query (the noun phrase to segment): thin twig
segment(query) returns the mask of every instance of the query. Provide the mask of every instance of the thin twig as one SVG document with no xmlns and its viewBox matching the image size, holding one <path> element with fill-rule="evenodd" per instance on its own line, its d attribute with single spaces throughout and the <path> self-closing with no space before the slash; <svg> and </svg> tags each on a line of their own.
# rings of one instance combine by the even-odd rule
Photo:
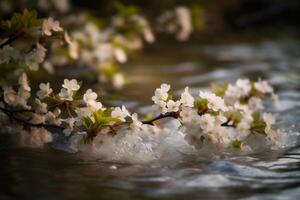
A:
<svg viewBox="0 0 300 200">
<path fill-rule="evenodd" d="M 179 117 L 179 113 L 177 112 L 167 112 L 169 113 L 161 114 L 158 116 L 150 120 L 142 121 L 143 124 L 152 125 L 154 125 L 154 122 L 161 119 L 169 117 L 177 119 Z"/>
</svg>

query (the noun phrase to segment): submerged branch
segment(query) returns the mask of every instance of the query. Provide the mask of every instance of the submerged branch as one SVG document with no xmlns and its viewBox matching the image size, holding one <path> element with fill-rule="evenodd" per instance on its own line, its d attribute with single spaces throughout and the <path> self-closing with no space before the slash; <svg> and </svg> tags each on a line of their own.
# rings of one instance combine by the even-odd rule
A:
<svg viewBox="0 0 300 200">
<path fill-rule="evenodd" d="M 17 111 L 10 110 L 0 107 L 0 110 L 4 113 L 10 118 L 20 123 L 21 123 L 26 126 L 36 127 L 40 128 L 53 129 L 57 129 L 61 130 L 65 129 L 64 127 L 57 125 L 53 124 L 37 123 L 32 123 L 20 118 L 16 117 L 15 114 L 17 113 L 21 113 L 30 112 L 34 113 L 34 111 L 30 110 L 25 110 L 27 109 L 21 110 L 15 110 Z"/>
</svg>

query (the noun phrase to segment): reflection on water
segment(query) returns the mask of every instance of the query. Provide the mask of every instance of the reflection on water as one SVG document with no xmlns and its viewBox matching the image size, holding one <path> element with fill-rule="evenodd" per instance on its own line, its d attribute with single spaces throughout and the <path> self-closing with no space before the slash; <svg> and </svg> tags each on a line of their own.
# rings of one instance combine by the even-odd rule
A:
<svg viewBox="0 0 300 200">
<path fill-rule="evenodd" d="M 144 165 L 134 165 L 104 162 L 100 160 L 84 160 L 79 156 L 51 149 L 35 150 L 14 149 L 4 142 L 0 143 L 1 169 L 1 186 L 0 199 L 20 198 L 27 199 L 97 199 L 101 198 L 106 199 L 159 199 L 276 199 L 298 199 L 300 192 L 300 150 L 299 141 L 294 139 L 294 147 L 284 152 L 269 151 L 247 156 L 235 155 L 224 155 L 211 158 L 197 157 L 190 155 L 169 163 L 155 163 Z M 178 93 L 188 84 L 195 93 L 200 89 L 208 86 L 213 81 L 221 83 L 234 80 L 240 77 L 254 78 L 261 77 L 269 80 L 275 87 L 282 101 L 282 105 L 280 109 L 274 111 L 280 120 L 280 127 L 293 134 L 300 130 L 300 102 L 300 44 L 295 41 L 287 40 L 267 41 L 254 44 L 200 45 L 191 44 L 178 47 L 158 46 L 146 54 L 137 58 L 135 62 L 125 68 L 125 73 L 130 77 L 133 84 L 127 86 L 121 93 L 122 101 L 117 101 L 108 95 L 104 98 L 109 103 L 114 105 L 125 104 L 132 109 L 144 114 L 151 110 L 150 99 L 154 89 L 164 82 L 172 84 L 173 90 Z"/>
</svg>

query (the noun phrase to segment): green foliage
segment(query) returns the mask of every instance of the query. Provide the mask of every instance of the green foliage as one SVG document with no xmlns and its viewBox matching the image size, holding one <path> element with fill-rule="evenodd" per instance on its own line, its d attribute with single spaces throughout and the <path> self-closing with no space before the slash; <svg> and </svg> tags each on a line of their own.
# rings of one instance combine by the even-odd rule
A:
<svg viewBox="0 0 300 200">
<path fill-rule="evenodd" d="M 207 107 L 208 102 L 207 99 L 203 99 L 199 97 L 195 99 L 194 104 L 197 109 L 200 110 L 206 109 Z"/>
<path fill-rule="evenodd" d="M 167 100 L 168 101 L 173 99 L 173 96 L 169 94 Z"/>
<path fill-rule="evenodd" d="M 102 73 L 111 79 L 112 79 L 114 75 L 118 72 L 118 68 L 116 64 L 101 64 L 98 69 L 100 73 Z"/>
<path fill-rule="evenodd" d="M 230 111 L 230 117 L 229 115 L 230 120 L 234 122 L 234 124 L 238 124 L 241 120 L 242 118 L 242 114 L 240 112 L 236 111 L 232 111 L 231 113 Z"/>
<path fill-rule="evenodd" d="M 28 29 L 33 27 L 37 27 L 41 25 L 42 25 L 42 19 L 39 19 L 38 20 L 36 11 L 29 11 L 25 9 L 23 13 L 15 13 L 13 16 L 10 20 L 2 20 L 0 23 L 0 28 L 10 32 L 13 33 L 19 32 L 25 29 Z"/>
<path fill-rule="evenodd" d="M 211 88 L 213 89 L 217 96 L 224 97 L 226 91 L 228 87 L 228 84 L 226 84 L 223 86 L 221 86 L 215 83 L 211 83 Z"/>
<path fill-rule="evenodd" d="M 93 113 L 94 122 L 90 117 L 84 117 L 83 120 L 85 127 L 91 132 L 98 132 L 103 128 L 109 126 L 112 122 L 119 123 L 122 121 L 120 119 L 111 117 L 112 108 L 109 108 L 105 110 L 99 110 Z"/>
<path fill-rule="evenodd" d="M 193 4 L 190 6 L 192 17 L 192 24 L 194 29 L 198 31 L 202 31 L 205 27 L 204 16 L 204 9 L 201 5 L 197 4 Z"/>
<path fill-rule="evenodd" d="M 127 18 L 138 13 L 139 11 L 138 7 L 137 7 L 133 5 L 125 5 L 122 3 L 117 1 L 117 2 L 114 3 L 114 6 L 118 13 L 119 13 L 126 18 Z"/>
<path fill-rule="evenodd" d="M 232 144 L 233 147 L 238 149 L 242 149 L 241 148 L 243 144 L 244 143 L 240 140 L 234 140 Z"/>
<path fill-rule="evenodd" d="M 253 113 L 252 118 L 253 116 L 253 121 L 251 127 L 250 131 L 251 130 L 254 134 L 255 133 L 265 134 L 266 123 L 262 120 L 260 114 L 258 113 Z"/>
</svg>

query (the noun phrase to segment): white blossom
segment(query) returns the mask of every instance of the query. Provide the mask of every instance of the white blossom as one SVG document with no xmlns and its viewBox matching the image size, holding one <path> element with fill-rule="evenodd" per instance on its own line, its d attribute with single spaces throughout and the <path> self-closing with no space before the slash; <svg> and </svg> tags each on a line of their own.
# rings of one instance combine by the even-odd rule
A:
<svg viewBox="0 0 300 200">
<path fill-rule="evenodd" d="M 145 39 L 148 43 L 151 43 L 155 42 L 155 37 L 151 29 L 149 28 L 145 28 L 143 31 L 143 35 Z"/>
<path fill-rule="evenodd" d="M 128 116 L 130 116 L 130 114 L 126 108 L 125 106 L 120 107 L 122 108 L 118 107 L 114 108 L 111 114 L 112 117 L 114 118 L 118 118 L 122 121 L 125 121 L 125 118 Z"/>
<path fill-rule="evenodd" d="M 4 46 L 1 50 L 0 48 L 0 64 L 5 63 L 6 63 L 10 62 L 11 58 L 14 58 L 14 54 L 16 53 L 14 48 L 9 45 Z"/>
<path fill-rule="evenodd" d="M 251 90 L 251 84 L 249 80 L 247 79 L 239 79 L 236 81 L 236 85 L 240 90 L 240 95 L 243 96 L 247 96 Z"/>
<path fill-rule="evenodd" d="M 193 96 L 189 93 L 189 89 L 187 86 L 184 91 L 181 95 L 181 97 L 180 102 L 181 102 L 183 106 L 189 107 L 193 107 L 194 105 L 194 100 Z"/>
<path fill-rule="evenodd" d="M 196 110 L 189 107 L 183 107 L 181 111 L 180 112 L 180 116 L 183 123 L 187 124 L 191 124 L 197 121 L 200 116 L 198 114 Z"/>
<path fill-rule="evenodd" d="M 10 86 L 4 86 L 3 89 L 4 101 L 8 104 L 14 106 L 15 106 L 16 100 L 17 95 L 15 90 Z"/>
<path fill-rule="evenodd" d="M 266 93 L 273 93 L 273 89 L 269 84 L 267 81 L 262 81 L 260 78 L 259 81 L 254 83 L 254 85 L 255 89 L 265 94 Z"/>
<path fill-rule="evenodd" d="M 225 104 L 223 99 L 215 94 L 210 92 L 204 92 L 200 91 L 199 96 L 202 98 L 207 100 L 208 102 L 207 107 L 208 105 L 208 108 L 213 110 L 216 111 L 224 111 L 224 112 L 228 110 L 227 106 Z"/>
<path fill-rule="evenodd" d="M 122 87 L 125 83 L 125 81 L 124 76 L 120 73 L 116 73 L 113 77 L 112 82 L 113 86 L 118 89 L 122 88 Z"/>
<path fill-rule="evenodd" d="M 67 41 L 68 46 L 68 50 L 70 57 L 74 59 L 78 59 L 79 57 L 79 45 L 76 41 L 72 41 L 70 37 L 67 32 L 65 32 L 64 36 L 66 43 Z"/>
<path fill-rule="evenodd" d="M 250 122 L 247 120 L 243 120 L 237 124 L 236 128 L 239 133 L 241 133 L 241 135 L 239 139 L 244 139 L 250 134 L 251 122 Z"/>
<path fill-rule="evenodd" d="M 47 104 L 42 102 L 37 98 L 35 98 L 35 102 L 36 106 L 35 107 L 35 111 L 38 113 L 47 113 Z"/>
<path fill-rule="evenodd" d="M 50 88 L 50 83 L 48 82 L 46 83 L 41 83 L 39 86 L 40 90 L 37 92 L 37 96 L 41 99 L 42 99 L 50 95 L 53 91 L 51 87 Z"/>
<path fill-rule="evenodd" d="M 22 73 L 22 74 L 19 78 L 18 83 L 25 89 L 23 90 L 30 91 L 31 91 L 31 89 L 29 85 L 28 78 L 26 74 L 27 73 Z"/>
<path fill-rule="evenodd" d="M 80 89 L 80 85 L 78 83 L 76 79 L 68 80 L 69 79 L 64 79 L 64 84 L 61 86 L 69 91 L 76 91 Z"/>
<path fill-rule="evenodd" d="M 138 130 L 142 129 L 143 125 L 143 124 L 139 119 L 138 121 L 138 117 L 137 113 L 134 113 L 131 115 L 132 123 L 130 126 L 130 128 L 132 128 L 134 130 Z"/>
<path fill-rule="evenodd" d="M 179 102 L 181 101 L 177 101 L 169 100 L 166 105 L 167 109 L 166 111 L 169 112 L 177 112 L 179 111 L 179 107 L 181 103 Z"/>
<path fill-rule="evenodd" d="M 215 126 L 215 117 L 211 116 L 213 115 L 207 114 L 203 114 L 205 115 L 200 116 L 200 126 L 204 131 L 209 132 L 214 130 Z"/>
<path fill-rule="evenodd" d="M 25 56 L 25 64 L 32 70 L 38 70 L 40 64 L 44 61 L 47 49 L 46 49 L 41 45 L 38 42 L 37 45 L 35 49 L 34 49 L 29 53 Z"/>
<path fill-rule="evenodd" d="M 45 114 L 46 119 L 46 123 L 47 122 L 50 124 L 60 125 L 62 121 L 61 117 L 60 119 L 59 116 L 61 114 L 61 110 L 58 108 L 57 108 L 52 112 L 48 111 L 46 115 Z"/>
<path fill-rule="evenodd" d="M 193 31 L 191 15 L 190 10 L 186 7 L 182 6 L 178 6 L 175 11 L 178 22 L 180 29 L 178 35 L 177 33 L 177 38 L 182 41 L 186 41 L 189 37 L 192 31 Z"/>
<path fill-rule="evenodd" d="M 263 113 L 262 118 L 263 116 L 263 119 L 266 124 L 265 132 L 267 133 L 270 132 L 271 128 L 271 126 L 275 124 L 276 120 L 274 116 L 270 113 Z"/>
<path fill-rule="evenodd" d="M 120 48 L 115 48 L 114 50 L 114 54 L 117 61 L 121 63 L 123 63 L 127 62 L 127 56 L 124 50 Z"/>
<path fill-rule="evenodd" d="M 92 102 L 96 101 L 98 95 L 90 89 L 89 88 L 83 96 L 83 99 L 86 104 L 88 105 Z"/>
<path fill-rule="evenodd" d="M 248 102 L 248 105 L 251 110 L 255 112 L 256 111 L 258 111 L 264 109 L 264 108 L 263 104 L 262 99 L 261 99 L 257 97 L 251 97 Z"/>
<path fill-rule="evenodd" d="M 64 129 L 64 131 L 63 131 L 66 136 L 69 136 L 72 132 L 73 131 L 76 120 L 75 118 L 71 117 L 64 120 L 64 122 L 68 124 L 68 128 Z"/>
<path fill-rule="evenodd" d="M 60 25 L 59 21 L 55 21 L 54 19 L 50 17 L 51 18 L 49 18 L 45 20 L 44 21 L 42 25 L 42 31 L 45 35 L 50 36 L 52 35 L 52 31 L 56 32 L 63 31 L 63 30 L 60 26 Z"/>
<path fill-rule="evenodd" d="M 160 101 L 165 101 L 167 100 L 169 95 L 168 96 L 168 92 L 170 89 L 170 85 L 166 84 L 162 84 L 160 88 L 158 88 L 155 90 L 155 94 L 152 98 L 153 102 L 156 104 L 158 104 L 162 102 Z"/>
<path fill-rule="evenodd" d="M 58 94 L 61 99 L 62 100 L 73 101 L 73 94 L 72 90 L 69 90 L 65 88 L 62 88 L 59 94 Z"/>
</svg>

